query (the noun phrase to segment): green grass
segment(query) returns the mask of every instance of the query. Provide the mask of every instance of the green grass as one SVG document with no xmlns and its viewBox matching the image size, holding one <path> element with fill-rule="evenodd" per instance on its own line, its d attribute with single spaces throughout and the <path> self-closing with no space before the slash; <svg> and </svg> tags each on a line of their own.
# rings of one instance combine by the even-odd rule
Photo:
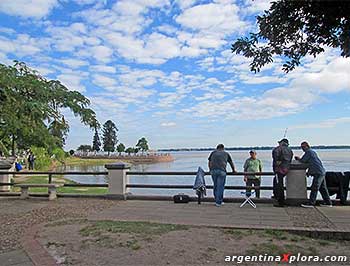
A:
<svg viewBox="0 0 350 266">
<path fill-rule="evenodd" d="M 70 157 L 66 158 L 65 163 L 67 165 L 82 165 L 86 166 L 97 165 L 103 165 L 109 163 L 115 163 L 116 161 L 116 159 L 84 159 L 72 156 L 73 157 Z"/>
<path fill-rule="evenodd" d="M 59 193 L 65 193 L 86 194 L 106 194 L 108 190 L 108 188 L 104 187 L 61 187 L 57 189 L 58 194 Z M 46 176 L 27 176 L 29 177 L 18 183 L 40 184 L 48 184 L 48 177 Z M 52 181 L 52 183 L 67 184 L 76 184 L 76 182 L 66 179 L 61 176 L 55 176 Z M 45 188 L 31 188 L 30 187 L 29 192 L 36 193 L 47 193 L 49 189 Z M 21 188 L 12 188 L 13 193 L 14 192 L 19 192 Z M 15 181 L 17 184 L 16 180 L 15 178 Z"/>
<path fill-rule="evenodd" d="M 91 225 L 87 226 L 80 230 L 80 234 L 83 236 L 99 236 L 105 233 L 126 233 L 142 235 L 159 235 L 167 233 L 173 231 L 186 230 L 190 227 L 183 225 L 179 225 L 165 224 L 145 222 L 136 222 L 114 221 L 97 221 Z"/>
</svg>

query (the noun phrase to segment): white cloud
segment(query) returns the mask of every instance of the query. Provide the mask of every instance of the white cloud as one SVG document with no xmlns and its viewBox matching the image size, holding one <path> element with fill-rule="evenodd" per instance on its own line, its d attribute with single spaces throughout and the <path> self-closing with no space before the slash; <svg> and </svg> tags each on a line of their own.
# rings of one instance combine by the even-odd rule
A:
<svg viewBox="0 0 350 266">
<path fill-rule="evenodd" d="M 161 123 L 161 126 L 164 127 L 175 127 L 176 125 L 176 123 L 174 122 L 165 122 Z"/>
<path fill-rule="evenodd" d="M 95 46 L 90 48 L 90 51 L 92 55 L 96 60 L 97 61 L 106 63 L 111 61 L 112 60 L 112 56 L 113 52 L 109 47 L 100 45 L 101 46 Z"/>
<path fill-rule="evenodd" d="M 58 5 L 58 1 L 56 0 L 2 0 L 0 2 L 0 11 L 5 13 L 9 15 L 12 15 L 24 17 L 28 17 L 41 18 L 46 16 L 50 13 L 52 9 Z"/>
<path fill-rule="evenodd" d="M 96 75 L 93 75 L 93 83 L 105 89 L 113 86 L 117 83 L 115 79 L 102 75 L 98 74 L 94 74 Z"/>
<path fill-rule="evenodd" d="M 68 89 L 81 92 L 85 92 L 86 90 L 85 86 L 81 84 L 83 77 L 77 73 L 71 72 L 73 73 L 67 73 L 61 74 L 57 76 L 57 79 L 61 81 L 61 83 L 67 87 Z"/>
<path fill-rule="evenodd" d="M 66 65 L 72 68 L 78 68 L 89 64 L 89 62 L 77 59 L 69 58 L 71 59 L 62 59 L 59 61 Z"/>
<path fill-rule="evenodd" d="M 211 3 L 209 4 L 197 5 L 186 10 L 176 18 L 176 22 L 187 28 L 195 30 L 203 30 L 207 31 L 214 33 L 222 32 L 225 34 L 229 34 L 235 31 L 240 31 L 245 24 L 243 21 L 241 21 L 237 13 L 239 9 L 236 5 L 232 4 L 217 4 Z"/>
<path fill-rule="evenodd" d="M 343 125 L 345 124 L 350 125 L 350 117 L 341 117 L 339 118 L 329 119 L 315 123 L 310 123 L 302 125 L 298 125 L 290 127 L 291 130 L 300 129 L 304 129 L 323 128 L 333 128 L 339 125 Z"/>
<path fill-rule="evenodd" d="M 92 72 L 102 72 L 106 73 L 115 74 L 116 72 L 116 71 L 115 67 L 111 66 L 103 65 L 93 65 L 95 66 L 91 66 L 90 68 Z"/>
</svg>

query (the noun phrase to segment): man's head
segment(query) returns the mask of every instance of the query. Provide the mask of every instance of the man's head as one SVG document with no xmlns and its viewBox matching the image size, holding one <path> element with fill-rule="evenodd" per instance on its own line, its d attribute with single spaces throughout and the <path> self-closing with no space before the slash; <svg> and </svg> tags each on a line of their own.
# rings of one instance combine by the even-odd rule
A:
<svg viewBox="0 0 350 266">
<path fill-rule="evenodd" d="M 218 150 L 224 150 L 224 145 L 222 144 L 218 144 L 216 148 Z"/>
<path fill-rule="evenodd" d="M 282 140 L 278 141 L 279 145 L 284 145 L 288 146 L 289 144 L 289 143 L 288 139 L 284 138 Z"/>
<path fill-rule="evenodd" d="M 303 151 L 305 151 L 309 149 L 310 148 L 310 144 L 309 146 L 308 142 L 304 141 L 301 143 L 301 147 Z"/>
<path fill-rule="evenodd" d="M 255 150 L 251 150 L 249 153 L 251 158 L 254 159 L 256 159 L 256 156 L 257 154 Z"/>
</svg>

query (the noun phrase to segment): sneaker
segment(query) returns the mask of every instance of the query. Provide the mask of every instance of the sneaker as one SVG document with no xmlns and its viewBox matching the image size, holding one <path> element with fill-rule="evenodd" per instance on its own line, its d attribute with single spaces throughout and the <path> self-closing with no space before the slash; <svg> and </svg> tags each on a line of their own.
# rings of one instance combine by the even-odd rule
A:
<svg viewBox="0 0 350 266">
<path fill-rule="evenodd" d="M 224 205 L 226 203 L 222 202 L 221 205 Z"/>
<path fill-rule="evenodd" d="M 221 207 L 221 204 L 215 203 L 216 208 L 217 207 Z"/>
<path fill-rule="evenodd" d="M 321 202 L 320 207 L 333 207 L 333 205 L 331 204 L 322 204 Z"/>
<path fill-rule="evenodd" d="M 307 204 L 301 204 L 301 207 L 306 208 L 314 208 L 315 206 L 309 203 L 305 203 Z"/>
</svg>

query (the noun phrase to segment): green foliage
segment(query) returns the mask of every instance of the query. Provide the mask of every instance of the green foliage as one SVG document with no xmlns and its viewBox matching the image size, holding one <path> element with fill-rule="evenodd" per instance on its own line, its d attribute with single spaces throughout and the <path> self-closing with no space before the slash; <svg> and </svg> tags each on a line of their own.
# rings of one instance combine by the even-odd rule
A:
<svg viewBox="0 0 350 266">
<path fill-rule="evenodd" d="M 102 131 L 103 131 L 103 150 L 109 153 L 115 151 L 115 145 L 116 145 L 118 141 L 117 136 L 117 132 L 118 130 L 115 124 L 110 120 L 109 120 L 104 123 Z"/>
<path fill-rule="evenodd" d="M 55 147 L 62 147 L 69 128 L 62 111 L 64 109 L 70 110 L 74 115 L 79 117 L 82 123 L 93 128 L 99 126 L 94 111 L 88 108 L 90 101 L 84 96 L 78 92 L 69 90 L 57 80 L 48 80 L 39 75 L 37 72 L 27 67 L 25 63 L 15 61 L 14 66 L 7 66 L 0 63 L 0 138 L 3 144 L 7 146 L 14 153 L 15 149 L 26 149 L 32 146 L 43 147 L 47 149 L 52 149 Z"/>
<path fill-rule="evenodd" d="M 262 15 L 257 17 L 257 21 L 259 28 L 258 33 L 250 33 L 250 37 L 243 37 L 238 39 L 232 46 L 232 51 L 252 59 L 250 66 L 252 71 L 257 72 L 265 65 L 273 61 L 273 55 L 283 56 L 286 60 L 282 69 L 286 72 L 290 71 L 300 64 L 300 59 L 307 55 L 311 55 L 315 57 L 324 51 L 324 46 L 336 48 L 340 48 L 342 57 L 350 57 L 350 1 L 321 1 L 309 0 L 299 1 L 279 0 L 272 3 L 269 10 Z M 260 39 L 263 43 L 259 43 Z"/>
<path fill-rule="evenodd" d="M 139 139 L 137 145 L 136 143 L 136 147 L 138 147 L 142 152 L 150 150 L 149 149 L 148 142 L 145 137 L 141 137 L 143 138 Z"/>
<path fill-rule="evenodd" d="M 77 149 L 77 151 L 86 152 L 92 151 L 92 149 L 91 145 L 80 145 Z"/>
<path fill-rule="evenodd" d="M 48 170 L 51 164 L 51 160 L 50 156 L 45 148 L 32 146 L 31 148 L 30 148 L 33 153 L 35 157 L 35 165 L 34 163 L 35 170 Z"/>
<path fill-rule="evenodd" d="M 125 145 L 122 143 L 121 143 L 117 146 L 117 150 L 119 153 L 120 155 L 120 153 L 125 151 Z"/>
<path fill-rule="evenodd" d="M 135 149 L 133 147 L 129 147 L 125 150 L 126 154 L 127 152 L 129 156 L 132 152 L 133 154 Z"/>
<path fill-rule="evenodd" d="M 52 154 L 56 160 L 62 163 L 64 163 L 65 160 L 67 156 L 66 152 L 61 148 L 55 148 L 52 152 Z"/>
<path fill-rule="evenodd" d="M 93 138 L 93 142 L 92 149 L 93 151 L 97 151 L 97 152 L 101 150 L 101 143 L 98 132 L 97 128 L 95 128 L 95 133 Z"/>
</svg>

